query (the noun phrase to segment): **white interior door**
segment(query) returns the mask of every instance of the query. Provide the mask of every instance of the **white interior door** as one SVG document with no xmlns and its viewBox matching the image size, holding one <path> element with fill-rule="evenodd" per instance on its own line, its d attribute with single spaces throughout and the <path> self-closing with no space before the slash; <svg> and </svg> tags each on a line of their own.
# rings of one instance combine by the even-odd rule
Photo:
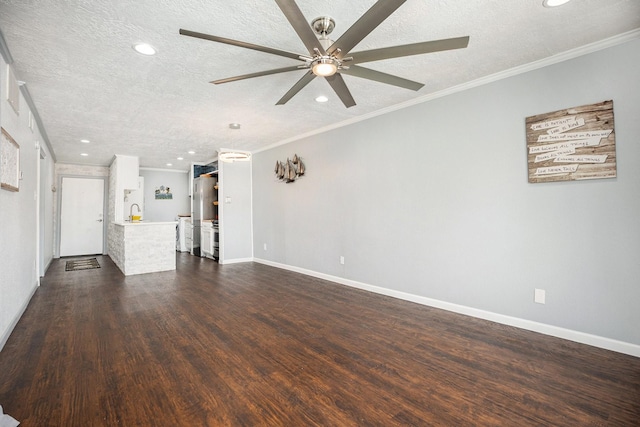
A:
<svg viewBox="0 0 640 427">
<path fill-rule="evenodd" d="M 60 241 L 60 256 L 71 256 L 78 255 L 99 254 L 103 253 L 104 219 L 104 179 L 62 177 L 61 187 Z"/>
</svg>

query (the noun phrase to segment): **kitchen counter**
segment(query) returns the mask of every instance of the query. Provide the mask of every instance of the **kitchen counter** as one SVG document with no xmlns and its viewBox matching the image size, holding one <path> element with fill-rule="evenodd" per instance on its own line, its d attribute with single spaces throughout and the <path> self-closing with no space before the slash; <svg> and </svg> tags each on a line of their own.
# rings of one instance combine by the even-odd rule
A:
<svg viewBox="0 0 640 427">
<path fill-rule="evenodd" d="M 130 222 L 112 222 L 113 231 L 110 235 L 112 239 L 109 246 L 109 256 L 125 275 L 131 275 L 163 271 L 176 270 L 176 221 L 166 222 L 138 221 Z"/>
<path fill-rule="evenodd" d="M 130 221 L 118 222 L 114 222 L 115 225 L 125 226 L 138 225 L 149 225 L 153 226 L 158 225 L 171 225 L 175 226 L 177 222 L 176 221 L 158 222 L 142 220 L 143 221 Z"/>
</svg>

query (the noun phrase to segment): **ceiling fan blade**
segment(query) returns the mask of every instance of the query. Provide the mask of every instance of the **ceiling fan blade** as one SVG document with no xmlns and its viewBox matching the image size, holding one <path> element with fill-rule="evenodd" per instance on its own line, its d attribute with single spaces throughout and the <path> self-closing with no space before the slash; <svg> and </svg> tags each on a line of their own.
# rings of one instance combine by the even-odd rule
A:
<svg viewBox="0 0 640 427">
<path fill-rule="evenodd" d="M 263 52 L 285 57 L 300 60 L 300 54 L 285 51 L 240 41 L 235 40 L 187 30 L 181 29 L 179 31 L 180 34 L 196 38 L 222 43 L 245 48 Z"/>
<path fill-rule="evenodd" d="M 264 76 L 274 74 L 287 72 L 292 71 L 300 70 L 299 66 L 291 66 L 287 67 L 269 70 L 258 72 L 242 75 L 212 81 L 209 83 L 218 84 L 226 83 L 230 82 Z"/>
<path fill-rule="evenodd" d="M 341 59 L 374 29 L 403 4 L 407 0 L 379 0 L 373 6 L 340 37 L 329 49 L 329 54 L 334 54 Z M 338 48 L 341 52 L 337 53 Z"/>
<path fill-rule="evenodd" d="M 326 54 L 324 47 L 319 42 L 317 37 L 296 3 L 294 0 L 275 0 L 277 4 L 296 32 L 311 55 L 314 55 L 314 49 L 319 49 L 321 56 Z"/>
<path fill-rule="evenodd" d="M 468 46 L 469 40 L 469 36 L 454 38 L 430 41 L 370 50 L 350 53 L 349 56 L 353 58 L 350 64 L 360 63 L 400 57 L 450 50 L 464 48 Z"/>
<path fill-rule="evenodd" d="M 275 105 L 283 105 L 287 102 L 316 77 L 310 70 L 280 99 Z"/>
<path fill-rule="evenodd" d="M 346 107 L 348 108 L 356 105 L 355 101 L 352 96 L 345 83 L 344 80 L 340 74 L 333 74 L 335 75 L 325 77 L 325 78 Z"/>
<path fill-rule="evenodd" d="M 416 91 L 422 88 L 424 84 L 406 79 L 393 75 L 358 66 L 352 65 L 347 69 L 341 69 L 339 73 L 376 81 Z"/>
</svg>

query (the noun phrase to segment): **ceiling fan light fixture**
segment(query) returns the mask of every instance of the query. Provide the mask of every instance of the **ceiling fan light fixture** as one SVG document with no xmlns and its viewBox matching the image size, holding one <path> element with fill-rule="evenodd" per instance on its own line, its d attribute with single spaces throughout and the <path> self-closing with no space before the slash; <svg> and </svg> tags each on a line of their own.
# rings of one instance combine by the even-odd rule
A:
<svg viewBox="0 0 640 427">
<path fill-rule="evenodd" d="M 302 64 L 256 72 L 213 81 L 210 83 L 217 84 L 294 71 L 302 69 L 307 70 L 304 76 L 276 102 L 276 105 L 284 105 L 316 77 L 324 77 L 346 108 L 357 105 L 340 73 L 354 76 L 416 91 L 422 88 L 424 84 L 356 65 L 362 63 L 456 49 L 467 48 L 469 41 L 469 36 L 415 43 L 357 52 L 351 52 L 362 40 L 401 6 L 406 0 L 390 1 L 378 0 L 352 25 L 335 42 L 328 37 L 335 27 L 335 22 L 331 17 L 321 16 L 311 21 L 310 27 L 295 0 L 276 0 L 277 5 L 306 48 L 307 53 L 301 54 L 203 33 L 180 29 L 179 34 L 187 36 L 254 50 L 304 62 Z"/>
<path fill-rule="evenodd" d="M 335 60 L 331 58 L 318 58 L 313 62 L 312 67 L 312 72 L 317 76 L 326 77 L 334 75 L 337 71 L 338 67 Z"/>
<path fill-rule="evenodd" d="M 323 103 L 328 101 L 328 97 L 322 95 L 315 98 L 315 101 L 319 103 Z"/>
</svg>

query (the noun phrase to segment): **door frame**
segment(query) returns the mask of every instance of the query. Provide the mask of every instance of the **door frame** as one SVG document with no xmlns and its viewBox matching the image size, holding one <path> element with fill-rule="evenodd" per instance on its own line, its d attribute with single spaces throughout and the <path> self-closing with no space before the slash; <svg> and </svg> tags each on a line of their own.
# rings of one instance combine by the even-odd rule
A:
<svg viewBox="0 0 640 427">
<path fill-rule="evenodd" d="M 43 170 L 46 165 L 46 153 L 38 142 L 37 171 L 37 177 L 38 183 L 36 199 L 37 198 L 37 245 L 37 273 L 38 283 L 39 285 L 42 277 L 43 277 L 48 266 L 45 266 L 44 252 L 46 225 L 46 212 L 45 210 L 46 202 L 45 198 L 46 176 Z"/>
<path fill-rule="evenodd" d="M 57 187 L 60 191 L 57 192 L 57 203 L 56 220 L 57 224 L 56 231 L 56 258 L 60 258 L 61 226 L 62 196 L 63 187 L 62 186 L 62 182 L 63 178 L 95 179 L 103 180 L 103 221 L 102 225 L 103 233 L 103 243 L 102 254 L 107 256 L 107 224 L 109 220 L 108 213 L 108 176 L 93 176 L 70 174 L 60 174 L 57 179 Z"/>
</svg>

